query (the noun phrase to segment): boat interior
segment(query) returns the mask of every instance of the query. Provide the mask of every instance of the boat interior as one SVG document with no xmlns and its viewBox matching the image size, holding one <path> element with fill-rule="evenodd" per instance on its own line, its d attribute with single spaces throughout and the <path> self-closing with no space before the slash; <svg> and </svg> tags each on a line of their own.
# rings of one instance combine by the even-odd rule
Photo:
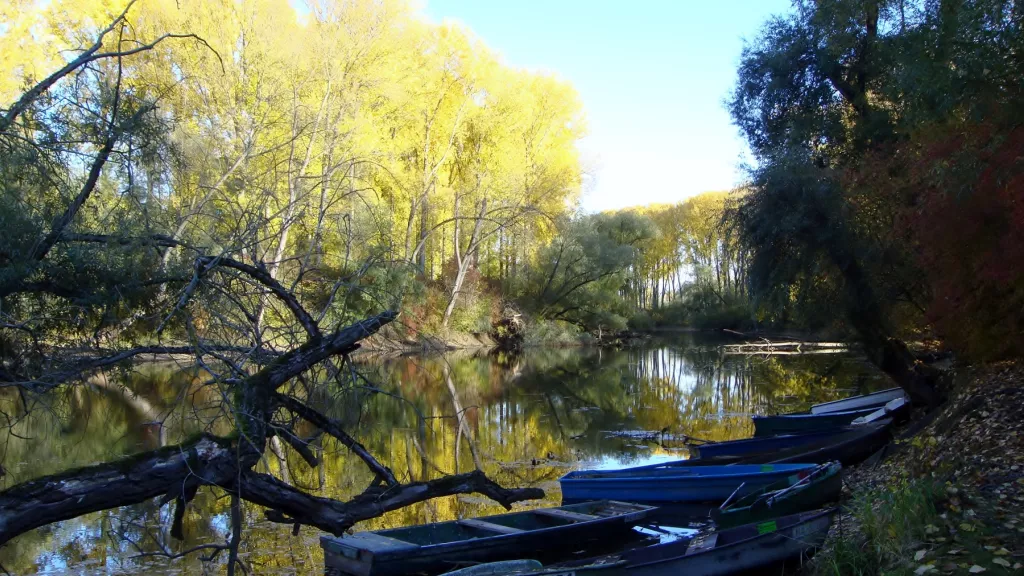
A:
<svg viewBox="0 0 1024 576">
<path fill-rule="evenodd" d="M 473 539 L 491 537 L 559 527 L 631 513 L 653 510 L 653 507 L 609 501 L 597 501 L 553 508 L 543 508 L 520 512 L 378 531 L 374 535 L 420 546 L 427 546 Z"/>
</svg>

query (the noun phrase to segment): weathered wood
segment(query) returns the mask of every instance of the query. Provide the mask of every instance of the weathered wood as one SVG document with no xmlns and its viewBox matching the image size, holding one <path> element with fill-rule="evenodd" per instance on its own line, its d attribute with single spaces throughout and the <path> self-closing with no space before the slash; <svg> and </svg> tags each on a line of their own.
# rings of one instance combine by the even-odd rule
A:
<svg viewBox="0 0 1024 576">
<path fill-rule="evenodd" d="M 539 509 L 533 511 L 534 513 L 547 516 L 576 521 L 588 521 L 598 519 L 598 516 L 574 512 L 556 509 Z"/>
<path fill-rule="evenodd" d="M 169 494 L 176 495 L 187 489 L 186 480 L 201 478 L 206 485 L 227 485 L 237 472 L 238 458 L 235 450 L 229 443 L 211 436 L 205 436 L 192 443 L 163 448 L 118 461 L 81 468 L 21 483 L 0 493 L 0 545 L 25 532 L 54 522 L 73 518 L 92 512 L 134 504 Z"/>
<path fill-rule="evenodd" d="M 511 509 L 511 504 L 523 500 L 543 498 L 545 493 L 540 488 L 506 489 L 491 480 L 481 471 L 443 477 L 435 480 L 399 485 L 394 487 L 369 489 L 346 503 L 307 494 L 271 476 L 249 471 L 241 476 L 237 489 L 245 500 L 270 508 L 265 514 L 270 520 L 285 523 L 299 523 L 314 526 L 338 536 L 359 521 L 377 517 L 386 512 L 436 497 L 470 493 L 478 493 L 496 501 L 507 509 Z"/>
<path fill-rule="evenodd" d="M 515 534 L 525 532 L 521 529 L 492 523 L 476 519 L 463 519 L 456 522 L 461 525 L 486 531 L 495 532 L 501 534 Z"/>
</svg>

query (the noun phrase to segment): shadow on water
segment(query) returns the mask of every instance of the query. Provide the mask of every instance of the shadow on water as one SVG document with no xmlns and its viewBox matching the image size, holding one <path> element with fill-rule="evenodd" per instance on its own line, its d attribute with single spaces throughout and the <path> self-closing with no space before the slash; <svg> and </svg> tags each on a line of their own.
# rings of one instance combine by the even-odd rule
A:
<svg viewBox="0 0 1024 576">
<path fill-rule="evenodd" d="M 523 504 L 523 508 L 559 504 L 558 477 L 575 468 L 634 465 L 686 457 L 683 435 L 715 441 L 750 436 L 749 414 L 786 411 L 886 386 L 862 360 L 846 355 L 759 357 L 723 355 L 713 342 L 688 334 L 630 349 L 531 349 L 520 355 L 457 352 L 445 355 L 390 358 L 363 357 L 355 366 L 365 379 L 357 386 L 322 383 L 309 393 L 314 404 L 342 422 L 403 480 L 422 480 L 479 467 L 503 485 L 542 487 L 547 499 Z M 124 374 L 108 374 L 106 385 L 76 388 L 27 413 L 17 397 L 0 396 L 5 413 L 24 416 L 3 448 L 4 486 L 61 470 L 171 443 L 202 430 L 225 434 L 230 428 L 221 390 L 203 386 L 195 370 L 172 364 L 150 364 Z M 228 498 L 203 489 L 186 514 L 184 543 L 169 537 L 172 506 L 157 507 L 155 502 L 99 513 L 45 527 L 19 537 L 0 550 L 0 563 L 11 573 L 174 573 L 202 571 L 196 554 L 182 560 L 135 558 L 141 551 L 182 550 L 204 543 L 223 542 L 228 534 Z M 304 528 L 294 537 L 290 527 L 266 523 L 259 508 L 248 505 L 242 557 L 260 573 L 322 573 L 323 561 L 316 530 Z M 371 473 L 329 438 L 316 445 L 323 464 L 312 470 L 291 449 L 269 454 L 261 466 L 301 487 L 332 498 L 349 498 L 371 482 Z M 376 529 L 502 512 L 503 508 L 480 496 L 443 498 L 397 511 L 359 525 L 359 529 Z"/>
</svg>

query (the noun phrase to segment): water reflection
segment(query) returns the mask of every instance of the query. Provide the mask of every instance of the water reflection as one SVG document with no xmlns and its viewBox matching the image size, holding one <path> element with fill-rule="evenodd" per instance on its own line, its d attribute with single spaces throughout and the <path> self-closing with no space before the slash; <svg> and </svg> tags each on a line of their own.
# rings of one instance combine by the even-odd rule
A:
<svg viewBox="0 0 1024 576">
<path fill-rule="evenodd" d="M 313 403 L 357 432 L 359 439 L 403 480 L 424 480 L 479 467 L 503 485 L 544 487 L 548 498 L 522 507 L 559 504 L 558 478 L 571 469 L 642 464 L 686 456 L 683 436 L 715 440 L 746 437 L 753 433 L 748 414 L 785 411 L 885 386 L 884 381 L 856 358 L 839 355 L 764 357 L 725 356 L 710 343 L 685 336 L 675 341 L 624 350 L 575 349 L 531 350 L 522 355 L 455 353 L 443 356 L 390 359 L 363 357 L 356 367 L 364 378 L 357 386 L 320 385 L 308 392 Z M 135 395 L 109 383 L 47 399 L 44 408 L 27 412 L 4 448 L 5 486 L 75 465 L 83 465 L 177 441 L 202 429 L 224 434 L 228 429 L 221 391 L 201 385 L 197 372 L 176 364 L 151 364 L 122 375 L 108 374 L 110 381 L 126 385 Z M 201 563 L 196 555 L 175 561 L 137 555 L 164 551 L 173 553 L 206 543 L 222 543 L 228 535 L 228 499 L 222 494 L 203 489 L 186 514 L 184 543 L 170 538 L 171 507 L 158 508 L 154 502 L 96 514 L 46 527 L 21 536 L 0 550 L 0 564 L 12 573 L 176 573 L 223 569 Z M 242 556 L 259 573 L 322 574 L 323 561 L 316 530 L 305 528 L 293 537 L 290 526 L 270 525 L 255 506 L 245 506 L 247 530 Z M 337 443 L 325 438 L 315 444 L 323 464 L 312 470 L 286 445 L 270 451 L 262 466 L 298 486 L 332 497 L 345 498 L 361 491 L 373 477 Z M 394 512 L 359 527 L 375 529 L 501 512 L 501 507 L 479 496 L 444 498 Z M 5 413 L 25 415 L 20 398 L 0 397 Z"/>
</svg>

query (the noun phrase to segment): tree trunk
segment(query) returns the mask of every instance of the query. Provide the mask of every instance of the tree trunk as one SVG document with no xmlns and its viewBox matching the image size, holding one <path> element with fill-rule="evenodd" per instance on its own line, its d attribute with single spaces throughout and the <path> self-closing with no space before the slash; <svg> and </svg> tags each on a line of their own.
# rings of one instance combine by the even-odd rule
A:
<svg viewBox="0 0 1024 576">
<path fill-rule="evenodd" d="M 859 263 L 854 258 L 841 253 L 836 260 L 843 273 L 849 302 L 848 316 L 852 325 L 857 332 L 869 360 L 907 392 L 914 404 L 934 408 L 944 400 L 939 389 L 939 373 L 916 360 L 903 342 L 892 336 L 880 308 L 875 293 Z"/>
<path fill-rule="evenodd" d="M 447 327 L 448 323 L 453 312 L 467 272 L 473 261 L 471 255 L 477 248 L 479 241 L 481 225 L 486 214 L 487 204 L 487 200 L 485 197 L 481 203 L 481 208 L 474 227 L 467 250 L 465 255 L 457 256 L 458 264 L 458 270 L 443 318 L 442 323 L 442 327 Z"/>
</svg>

